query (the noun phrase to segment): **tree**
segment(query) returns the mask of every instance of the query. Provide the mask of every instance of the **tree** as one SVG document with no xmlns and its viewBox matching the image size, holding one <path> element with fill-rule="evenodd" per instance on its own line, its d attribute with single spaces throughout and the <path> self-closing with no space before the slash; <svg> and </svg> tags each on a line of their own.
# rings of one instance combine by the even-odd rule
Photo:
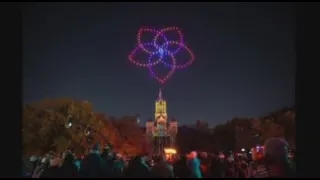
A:
<svg viewBox="0 0 320 180">
<path fill-rule="evenodd" d="M 178 149 L 180 153 L 185 153 L 196 150 L 197 151 L 207 152 L 211 152 L 216 149 L 220 147 L 221 144 L 217 145 L 219 143 L 215 142 L 218 140 L 217 136 L 219 136 L 218 131 L 216 131 L 212 132 L 209 128 L 199 128 L 199 120 L 195 125 L 189 126 L 180 126 L 178 129 L 177 137 L 176 138 L 176 142 Z"/>
<path fill-rule="evenodd" d="M 50 150 L 61 151 L 67 147 L 77 149 L 86 145 L 86 127 L 90 127 L 93 131 L 100 132 L 103 127 L 103 123 L 97 119 L 93 111 L 92 106 L 90 103 L 83 101 L 79 101 L 67 99 L 54 99 L 50 100 L 46 99 L 46 100 L 38 102 L 24 108 L 23 113 L 23 144 L 25 152 L 26 153 L 34 152 L 42 154 Z M 70 117 L 72 117 L 74 126 L 71 128 L 66 128 L 66 123 Z"/>
<path fill-rule="evenodd" d="M 42 151 L 47 151 L 51 150 L 54 143 L 54 134 L 59 134 L 59 136 L 65 132 L 60 132 L 59 126 L 53 121 L 54 117 L 55 114 L 51 111 L 47 110 L 40 110 L 29 106 L 25 108 L 24 107 L 23 116 L 23 129 L 22 127 L 23 135 L 23 146 L 25 150 L 25 151 L 29 152 L 38 153 L 45 153 Z"/>
<path fill-rule="evenodd" d="M 214 127 L 212 137 L 213 135 L 214 141 L 214 143 L 216 151 L 220 151 L 222 150 L 226 151 L 229 150 L 233 150 L 235 147 L 236 140 L 235 137 L 235 130 L 232 122 L 226 122 L 228 123 L 218 125 Z"/>
<path fill-rule="evenodd" d="M 145 138 L 144 133 L 142 129 L 137 122 L 136 117 L 132 116 L 125 116 L 121 118 L 114 121 L 113 122 L 113 126 L 118 130 L 118 134 L 122 140 L 122 142 L 120 146 L 118 146 L 119 151 L 123 152 L 126 150 L 129 155 L 131 152 L 135 152 L 136 154 L 141 153 L 143 152 L 144 144 L 146 139 Z M 128 145 L 132 147 L 130 153 L 127 149 Z"/>
<path fill-rule="evenodd" d="M 293 150 L 295 147 L 295 113 L 293 110 L 289 109 L 285 109 L 284 111 L 283 109 L 281 116 L 278 116 L 276 120 L 277 124 L 283 128 L 283 136 L 288 142 Z"/>
<path fill-rule="evenodd" d="M 271 137 L 282 137 L 286 139 L 292 148 L 295 148 L 295 115 L 294 108 L 283 108 L 279 110 L 271 113 L 262 119 L 263 133 L 263 140 L 265 140 Z"/>
<path fill-rule="evenodd" d="M 263 125 L 262 140 L 263 142 L 268 139 L 272 137 L 283 137 L 284 133 L 283 135 L 283 127 L 282 127 L 276 123 L 272 121 L 266 121 Z"/>
<path fill-rule="evenodd" d="M 112 148 L 118 148 L 119 144 L 121 144 L 124 142 L 121 142 L 120 135 L 118 130 L 114 125 L 110 117 L 106 116 L 107 115 L 97 113 L 96 116 L 97 118 L 103 125 L 101 129 L 101 135 L 105 137 L 109 143 L 114 147 Z M 101 137 L 102 136 L 98 137 L 98 139 L 100 142 L 104 142 L 104 141 Z M 103 147 L 107 145 L 108 144 L 102 143 L 104 145 L 102 145 Z"/>
<path fill-rule="evenodd" d="M 237 118 L 233 118 L 231 122 L 233 126 L 235 133 L 234 132 L 235 140 L 235 149 L 239 150 L 243 148 L 251 148 L 254 144 L 253 134 L 251 120 L 250 118 L 243 118 L 235 117 Z"/>
</svg>

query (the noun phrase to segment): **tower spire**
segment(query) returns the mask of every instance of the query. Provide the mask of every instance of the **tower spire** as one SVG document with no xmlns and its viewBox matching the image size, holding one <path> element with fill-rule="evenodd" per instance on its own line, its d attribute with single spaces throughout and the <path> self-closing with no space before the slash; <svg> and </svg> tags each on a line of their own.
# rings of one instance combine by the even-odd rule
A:
<svg viewBox="0 0 320 180">
<path fill-rule="evenodd" d="M 160 100 L 164 99 L 162 97 L 162 90 L 163 89 L 159 88 L 159 95 L 158 96 L 159 100 Z"/>
</svg>

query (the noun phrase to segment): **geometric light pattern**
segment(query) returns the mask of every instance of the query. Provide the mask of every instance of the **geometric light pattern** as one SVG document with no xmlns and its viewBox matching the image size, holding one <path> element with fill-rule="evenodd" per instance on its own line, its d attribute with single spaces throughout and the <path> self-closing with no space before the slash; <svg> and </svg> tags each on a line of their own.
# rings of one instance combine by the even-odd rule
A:
<svg viewBox="0 0 320 180">
<path fill-rule="evenodd" d="M 147 67 L 152 77 L 154 77 L 159 83 L 164 84 L 172 75 L 177 69 L 185 68 L 193 63 L 194 59 L 194 55 L 190 49 L 184 44 L 184 39 L 180 29 L 176 27 L 170 27 L 158 30 L 147 28 L 141 28 L 138 32 L 137 37 L 137 41 L 138 45 L 129 55 L 129 60 L 136 65 L 142 67 Z M 163 76 L 155 73 L 154 67 L 160 64 L 164 64 L 168 69 L 169 67 L 169 72 Z M 180 51 L 184 51 L 189 54 L 189 59 L 183 64 L 178 63 L 180 59 L 176 59 L 175 55 Z M 148 59 L 147 63 L 141 63 L 141 60 L 136 60 L 136 54 L 138 50 L 141 50 L 148 55 Z M 169 32 L 173 33 L 172 32 L 177 34 L 180 40 L 170 40 L 165 34 Z M 142 42 L 142 37 L 146 33 L 151 33 L 155 36 L 147 42 Z M 170 58 L 164 58 L 168 56 Z"/>
</svg>

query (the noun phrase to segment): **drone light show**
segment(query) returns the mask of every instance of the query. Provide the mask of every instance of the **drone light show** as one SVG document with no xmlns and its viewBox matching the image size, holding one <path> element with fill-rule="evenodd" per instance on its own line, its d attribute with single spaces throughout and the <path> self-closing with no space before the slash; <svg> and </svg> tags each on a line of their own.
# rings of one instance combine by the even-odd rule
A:
<svg viewBox="0 0 320 180">
<path fill-rule="evenodd" d="M 148 69 L 152 77 L 157 80 L 160 84 L 164 84 L 173 74 L 177 69 L 185 68 L 192 64 L 194 60 L 194 55 L 190 48 L 185 45 L 183 35 L 181 31 L 178 27 L 168 27 L 163 29 L 157 30 L 159 29 L 143 28 L 139 29 L 137 36 L 137 46 L 129 55 L 129 60 L 137 66 L 149 68 Z M 156 72 L 155 68 L 160 65 L 163 65 L 168 71 L 165 73 Z M 182 58 L 177 56 L 182 53 L 185 56 Z M 177 36 L 177 38 L 172 38 L 173 35 Z M 137 55 L 142 53 L 146 56 Z M 151 37 L 147 34 L 152 35 Z"/>
</svg>

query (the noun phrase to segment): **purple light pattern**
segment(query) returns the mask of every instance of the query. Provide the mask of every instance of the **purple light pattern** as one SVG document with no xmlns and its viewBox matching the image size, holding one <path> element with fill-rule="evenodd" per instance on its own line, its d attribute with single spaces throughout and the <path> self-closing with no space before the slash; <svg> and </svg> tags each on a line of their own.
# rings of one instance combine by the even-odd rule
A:
<svg viewBox="0 0 320 180">
<path fill-rule="evenodd" d="M 192 64 L 194 60 L 194 55 L 190 49 L 184 44 L 184 40 L 183 35 L 180 29 L 176 27 L 170 27 L 158 30 L 147 28 L 142 28 L 138 30 L 137 39 L 138 45 L 129 55 L 129 60 L 134 64 L 141 67 L 147 67 L 150 73 L 159 83 L 164 84 L 172 75 L 176 69 L 180 69 L 185 68 Z M 182 50 L 183 50 L 189 54 L 190 58 L 186 63 L 182 64 L 178 64 L 175 55 Z M 170 69 L 168 73 L 165 76 L 161 77 L 155 73 L 153 69 L 155 66 L 161 64 L 161 63 Z M 148 63 L 139 63 L 142 62 L 134 59 L 138 50 L 142 50 L 143 52 L 148 54 Z M 176 32 L 179 37 L 179 41 L 169 41 L 165 34 L 171 31 Z M 144 33 L 151 33 L 156 34 L 151 42 L 142 42 L 142 37 Z M 164 58 L 166 56 L 170 57 L 171 62 L 167 62 Z M 160 38 L 163 38 L 164 43 L 159 43 Z M 157 60 L 153 61 L 151 59 L 157 55 Z M 172 50 L 168 48 L 174 46 L 178 48 L 172 48 Z"/>
</svg>

